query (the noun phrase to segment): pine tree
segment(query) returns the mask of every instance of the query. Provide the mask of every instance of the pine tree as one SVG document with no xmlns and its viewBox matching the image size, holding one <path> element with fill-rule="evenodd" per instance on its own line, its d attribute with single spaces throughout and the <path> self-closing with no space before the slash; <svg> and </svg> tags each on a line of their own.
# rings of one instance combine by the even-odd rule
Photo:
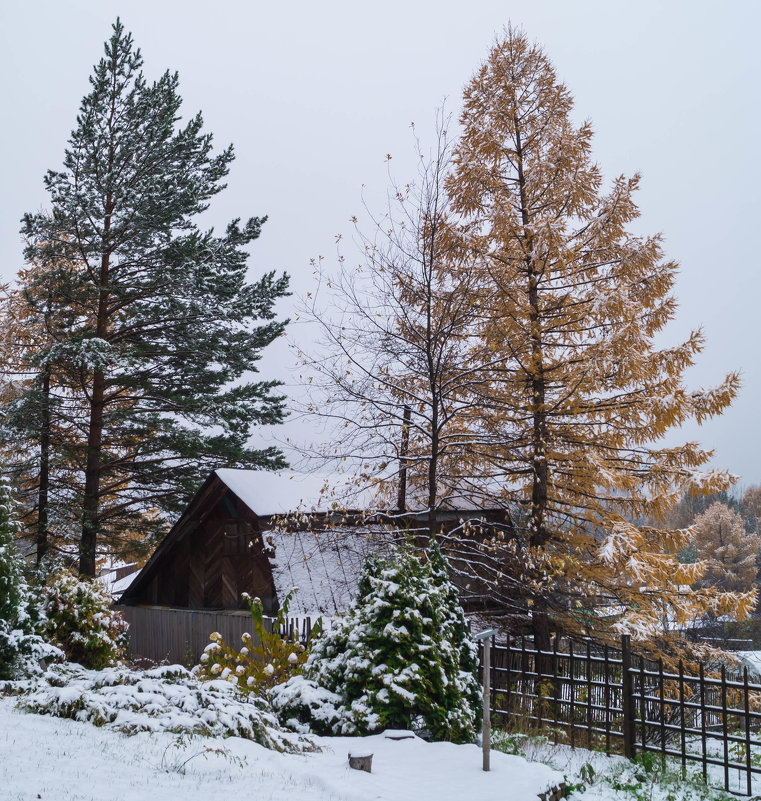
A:
<svg viewBox="0 0 761 801">
<path fill-rule="evenodd" d="M 66 363 L 56 359 L 55 344 L 66 338 L 73 323 L 72 313 L 53 312 L 58 290 L 49 279 L 43 283 L 35 264 L 19 272 L 18 280 L 21 288 L 6 289 L 0 303 L 2 366 L 0 370 L 0 405 L 2 412 L 0 431 L 0 444 L 18 505 L 22 537 L 35 542 L 37 565 L 55 542 L 70 533 L 76 521 L 71 515 L 76 507 L 76 485 L 71 479 L 77 468 L 72 459 L 76 438 L 85 421 L 85 404 L 71 391 L 76 382 L 66 372 Z M 35 284 L 44 294 L 36 294 L 31 290 Z"/>
<path fill-rule="evenodd" d="M 485 364 L 487 354 L 502 356 L 496 368 L 486 373 L 473 415 L 491 444 L 477 467 L 484 477 L 501 481 L 503 497 L 525 509 L 527 528 L 514 543 L 538 644 L 549 647 L 550 614 L 559 625 L 604 634 L 606 621 L 619 629 L 650 633 L 673 599 L 681 619 L 692 606 L 703 608 L 711 595 L 696 596 L 678 584 L 686 577 L 675 559 L 678 536 L 635 526 L 631 521 L 661 517 L 686 490 L 705 494 L 727 488 L 732 479 L 727 473 L 700 470 L 712 454 L 695 443 L 661 448 L 657 441 L 670 429 L 690 419 L 701 421 L 726 409 L 738 389 L 739 375 L 731 372 L 718 387 L 692 392 L 685 388 L 682 376 L 704 344 L 699 330 L 677 347 L 658 348 L 654 340 L 677 309 L 672 290 L 678 265 L 664 258 L 660 236 L 636 237 L 627 228 L 639 215 L 634 199 L 640 176 L 615 178 L 607 192 L 591 155 L 592 129 L 588 121 L 576 127 L 570 118 L 574 101 L 545 54 L 521 33 L 509 28 L 466 87 L 454 170 L 447 184 L 453 207 L 461 216 L 474 270 L 479 273 L 481 319 L 472 359 Z M 721 602 L 746 615 L 754 599 L 741 596 Z M 616 613 L 607 618 L 585 613 L 596 601 Z"/>
<path fill-rule="evenodd" d="M 706 569 L 700 581 L 705 586 L 715 586 L 730 592 L 746 592 L 754 587 L 757 574 L 757 560 L 759 552 L 759 536 L 754 532 L 748 532 L 740 514 L 721 503 L 715 502 L 705 512 L 696 518 L 692 527 L 694 544 L 699 558 L 706 561 Z"/>
<path fill-rule="evenodd" d="M 16 548 L 15 538 L 20 528 L 16 515 L 16 509 L 7 480 L 3 477 L 0 481 L 0 679 L 12 677 L 25 658 L 35 660 L 44 657 L 59 657 L 63 655 L 55 648 L 47 645 L 38 634 L 44 620 L 44 613 L 40 606 L 33 598 L 23 571 L 23 561 Z"/>
<path fill-rule="evenodd" d="M 246 246 L 258 237 L 265 217 L 231 222 L 221 236 L 199 228 L 196 219 L 220 190 L 234 156 L 231 146 L 214 156 L 211 135 L 203 132 L 200 113 L 179 128 L 178 75 L 168 72 L 152 85 L 143 77 L 140 53 L 118 19 L 101 60 L 95 67 L 59 172 L 50 171 L 44 180 L 52 202 L 50 214 L 27 214 L 22 229 L 29 243 L 25 256 L 40 270 L 27 289 L 34 297 L 46 296 L 45 287 L 55 287 L 53 312 L 74 317 L 65 338 L 50 346 L 51 354 L 77 382 L 72 391 L 86 404 L 84 435 L 77 445 L 84 478 L 81 487 L 79 553 L 81 574 L 94 575 L 97 542 L 116 545 L 123 532 L 138 531 L 145 537 L 164 529 L 164 514 L 179 511 L 204 472 L 219 466 L 281 468 L 284 458 L 276 448 L 252 449 L 246 445 L 254 423 L 278 423 L 283 417 L 283 398 L 272 393 L 278 382 L 249 380 L 262 349 L 282 333 L 285 324 L 275 320 L 274 303 L 287 292 L 287 277 L 268 273 L 255 283 L 246 284 Z"/>
<path fill-rule="evenodd" d="M 388 728 L 426 727 L 433 738 L 463 742 L 471 741 L 475 734 L 481 700 L 472 688 L 477 685 L 476 666 L 472 650 L 466 642 L 462 612 L 446 573 L 446 564 L 439 553 L 435 560 L 435 571 L 405 546 L 384 559 L 376 555 L 369 558 L 360 580 L 358 595 L 352 607 L 338 626 L 329 630 L 314 643 L 305 672 L 307 679 L 341 699 L 340 730 L 344 733 L 366 734 Z M 455 607 L 444 606 L 454 601 Z"/>
</svg>

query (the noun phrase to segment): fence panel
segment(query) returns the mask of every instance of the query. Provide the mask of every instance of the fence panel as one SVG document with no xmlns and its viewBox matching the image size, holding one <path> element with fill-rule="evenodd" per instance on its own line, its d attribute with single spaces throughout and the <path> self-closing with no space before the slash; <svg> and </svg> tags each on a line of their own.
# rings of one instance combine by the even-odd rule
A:
<svg viewBox="0 0 761 801">
<path fill-rule="evenodd" d="M 242 647 L 241 637 L 244 632 L 254 635 L 250 612 L 239 611 L 192 610 L 188 609 L 151 606 L 115 606 L 122 613 L 129 624 L 130 652 L 133 658 L 144 658 L 156 662 L 189 665 L 197 664 L 204 649 L 209 643 L 209 635 L 215 631 L 219 632 L 225 641 L 234 647 Z M 312 622 L 310 618 L 289 618 L 282 633 L 305 642 L 311 634 Z M 273 619 L 264 617 L 265 627 L 272 631 Z"/>
<path fill-rule="evenodd" d="M 622 754 L 631 758 L 644 751 L 678 759 L 685 774 L 689 763 L 699 764 L 704 780 L 739 795 L 753 795 L 755 777 L 761 777 L 761 685 L 749 683 L 746 669 L 739 675 L 728 676 L 725 665 L 716 671 L 700 664 L 697 675 L 688 672 L 680 661 L 675 673 L 665 670 L 662 660 L 653 661 L 632 652 L 628 637 L 622 638 L 621 648 L 556 638 L 550 651 L 538 651 L 530 640 L 522 636 L 502 644 L 492 643 L 492 707 L 494 719 L 509 729 L 541 733 L 556 742 Z M 756 790 L 761 789 L 761 780 L 756 779 Z"/>
</svg>

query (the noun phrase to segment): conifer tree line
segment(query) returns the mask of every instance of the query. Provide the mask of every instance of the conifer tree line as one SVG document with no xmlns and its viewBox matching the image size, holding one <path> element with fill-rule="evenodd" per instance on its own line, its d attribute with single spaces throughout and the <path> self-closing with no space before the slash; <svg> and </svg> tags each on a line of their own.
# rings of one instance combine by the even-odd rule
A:
<svg viewBox="0 0 761 801">
<path fill-rule="evenodd" d="M 153 544 L 211 468 L 225 466 L 277 468 L 286 464 L 278 448 L 253 449 L 248 443 L 253 425 L 281 421 L 285 404 L 275 382 L 254 377 L 261 350 L 283 333 L 285 322 L 276 317 L 275 304 L 288 293 L 288 277 L 269 271 L 250 284 L 247 280 L 247 246 L 259 237 L 265 217 L 232 220 L 221 234 L 202 228 L 198 219 L 224 185 L 234 154 L 231 146 L 216 152 L 200 114 L 183 121 L 176 73 L 167 72 L 152 83 L 142 74 L 142 56 L 118 19 L 80 106 L 61 169 L 45 174 L 48 208 L 23 217 L 26 265 L 16 285 L 5 292 L 3 318 L 2 448 L 24 510 L 25 538 L 35 541 L 38 561 L 51 549 L 77 552 L 81 575 L 95 576 L 97 553 L 134 554 Z"/>
<path fill-rule="evenodd" d="M 401 476 L 407 487 L 407 504 L 427 508 L 432 532 L 438 527 L 437 514 L 444 509 L 505 509 L 505 523 L 479 543 L 484 554 L 472 577 L 488 575 L 493 600 L 530 618 L 537 644 L 548 649 L 551 629 L 612 638 L 621 633 L 669 639 L 674 629 L 704 615 L 748 616 L 756 602 L 755 588 L 711 580 L 707 561 L 678 558 L 693 540 L 693 530 L 668 527 L 667 514 L 685 494 L 698 497 L 727 490 L 735 480 L 729 472 L 706 468 L 713 453 L 693 442 L 665 447 L 662 437 L 689 419 L 699 422 L 725 411 L 739 389 L 739 375 L 732 371 L 713 388 L 689 390 L 683 376 L 703 348 L 703 332 L 694 330 L 684 342 L 664 347 L 656 342 L 678 307 L 673 292 L 678 265 L 664 254 L 661 237 L 632 234 L 640 176 L 617 176 L 607 183 L 592 157 L 592 124 L 572 122 L 573 99 L 544 52 L 520 31 L 508 27 L 465 88 L 457 138 L 448 136 L 446 118 L 414 184 L 391 189 L 388 214 L 365 227 L 361 262 L 334 275 L 320 262 L 320 290 L 305 309 L 323 332 L 322 349 L 303 357 L 312 370 L 309 410 L 337 421 L 343 436 L 322 448 L 324 458 L 356 464 L 361 482 L 374 481 L 390 506 Z"/>
</svg>

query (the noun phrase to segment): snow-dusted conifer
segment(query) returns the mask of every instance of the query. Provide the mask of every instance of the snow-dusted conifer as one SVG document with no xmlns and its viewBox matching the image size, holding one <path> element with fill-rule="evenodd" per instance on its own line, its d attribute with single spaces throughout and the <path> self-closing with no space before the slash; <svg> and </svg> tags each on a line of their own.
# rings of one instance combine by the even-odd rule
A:
<svg viewBox="0 0 761 801">
<path fill-rule="evenodd" d="M 478 717 L 472 691 L 475 675 L 475 663 L 467 659 L 470 653 L 463 645 L 457 612 L 445 606 L 452 598 L 443 573 L 433 574 L 431 567 L 408 547 L 400 548 L 388 557 L 370 556 L 360 579 L 358 597 L 342 621 L 315 641 L 305 669 L 306 682 L 301 676 L 278 689 L 273 703 L 285 719 L 302 717 L 302 722 L 314 720 L 318 727 L 331 727 L 334 733 L 364 734 L 388 728 L 426 728 L 433 738 L 461 742 L 473 740 Z"/>
<path fill-rule="evenodd" d="M 113 600 L 105 587 L 95 580 L 78 577 L 67 570 L 61 570 L 50 576 L 43 589 L 46 615 L 45 635 L 64 652 L 68 660 L 89 668 L 100 669 L 117 664 L 125 657 L 128 640 L 128 626 L 121 613 L 111 608 Z"/>
<path fill-rule="evenodd" d="M 440 622 L 442 658 L 447 662 L 445 669 L 448 676 L 454 676 L 458 696 L 468 699 L 468 704 L 455 703 L 450 714 L 454 728 L 454 719 L 458 718 L 460 724 L 466 730 L 478 729 L 481 723 L 482 699 L 482 690 L 478 678 L 478 661 L 477 648 L 469 634 L 468 627 L 457 589 L 450 578 L 450 569 L 446 558 L 442 552 L 437 539 L 432 537 L 427 551 L 428 563 L 433 583 L 437 590 L 437 616 Z"/>
<path fill-rule="evenodd" d="M 759 537 L 755 531 L 747 532 L 742 515 L 719 502 L 715 502 L 702 514 L 697 517 L 692 525 L 693 543 L 697 551 L 698 558 L 705 561 L 706 569 L 701 579 L 701 584 L 708 587 L 715 586 L 728 591 L 748 591 L 754 587 L 758 570 L 757 559 L 759 552 Z"/>
<path fill-rule="evenodd" d="M 232 221 L 221 234 L 199 228 L 197 218 L 223 186 L 233 155 L 231 146 L 215 154 L 199 113 L 181 126 L 177 73 L 167 72 L 152 84 L 142 74 L 142 56 L 118 19 L 101 60 L 95 67 L 66 151 L 62 170 L 48 172 L 44 181 L 50 196 L 50 212 L 25 215 L 22 231 L 28 242 L 26 258 L 37 267 L 29 298 L 47 298 L 46 285 L 57 288 L 51 315 L 77 313 L 61 341 L 47 344 L 52 358 L 79 379 L 76 394 L 85 403 L 80 437 L 69 445 L 82 475 L 77 509 L 80 520 L 80 573 L 94 576 L 97 541 L 117 548 L 124 533 L 139 531 L 144 538 L 162 532 L 166 520 L 160 512 L 176 513 L 210 468 L 225 466 L 276 468 L 285 464 L 277 448 L 255 449 L 248 445 L 253 424 L 279 422 L 283 415 L 283 399 L 272 392 L 277 382 L 249 380 L 262 349 L 282 333 L 284 324 L 275 320 L 274 303 L 287 291 L 287 277 L 268 273 L 253 284 L 246 283 L 247 246 L 258 237 L 265 218 Z"/>
<path fill-rule="evenodd" d="M 38 634 L 45 617 L 39 605 L 34 601 L 24 575 L 22 559 L 16 548 L 15 537 L 20 527 L 16 518 L 15 504 L 8 483 L 4 478 L 0 478 L 0 678 L 10 678 L 18 668 L 23 666 L 24 660 L 36 660 L 43 657 L 61 656 L 57 649 L 48 647 Z"/>
</svg>

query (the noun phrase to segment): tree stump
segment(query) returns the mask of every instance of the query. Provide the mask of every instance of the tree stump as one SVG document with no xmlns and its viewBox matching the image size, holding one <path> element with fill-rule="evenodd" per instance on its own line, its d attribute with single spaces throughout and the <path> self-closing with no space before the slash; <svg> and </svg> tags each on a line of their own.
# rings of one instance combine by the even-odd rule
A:
<svg viewBox="0 0 761 801">
<path fill-rule="evenodd" d="M 349 765 L 351 769 L 362 770 L 371 773 L 371 767 L 373 754 L 355 754 L 349 753 L 348 755 Z"/>
</svg>

